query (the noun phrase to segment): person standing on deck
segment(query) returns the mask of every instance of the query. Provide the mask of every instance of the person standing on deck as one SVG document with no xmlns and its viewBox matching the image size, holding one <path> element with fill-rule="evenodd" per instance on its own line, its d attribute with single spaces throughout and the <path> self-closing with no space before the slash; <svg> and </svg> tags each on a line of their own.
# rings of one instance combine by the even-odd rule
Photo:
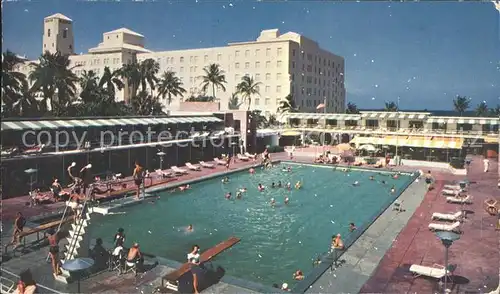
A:
<svg viewBox="0 0 500 294">
<path fill-rule="evenodd" d="M 202 273 L 202 266 L 200 260 L 200 249 L 198 245 L 194 245 L 191 252 L 187 255 L 188 263 L 190 264 L 193 277 L 193 284 L 194 294 L 198 294 L 198 278 Z"/>
<path fill-rule="evenodd" d="M 133 172 L 133 176 L 134 182 L 137 187 L 136 199 L 138 200 L 139 198 L 141 186 L 144 184 L 144 171 L 142 166 L 136 160 L 135 165 L 135 167 Z"/>
<path fill-rule="evenodd" d="M 485 173 L 489 171 L 489 160 L 486 158 L 483 160 L 484 170 Z"/>
<path fill-rule="evenodd" d="M 11 242 L 6 245 L 4 250 L 6 251 L 8 247 L 13 245 L 15 250 L 20 244 L 21 238 L 21 234 L 26 223 L 26 219 L 24 217 L 21 212 L 18 212 L 16 218 L 14 222 L 14 230 Z"/>
</svg>

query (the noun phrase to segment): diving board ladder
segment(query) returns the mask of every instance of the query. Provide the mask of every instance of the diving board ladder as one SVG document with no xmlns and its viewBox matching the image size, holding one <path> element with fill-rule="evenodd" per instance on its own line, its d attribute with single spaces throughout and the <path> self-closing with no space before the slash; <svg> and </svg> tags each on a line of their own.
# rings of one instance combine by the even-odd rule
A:
<svg viewBox="0 0 500 294">
<path fill-rule="evenodd" d="M 78 257 L 88 257 L 90 250 L 90 236 L 86 234 L 88 230 L 87 228 L 90 223 L 91 215 L 92 210 L 88 208 L 88 202 L 91 198 L 94 186 L 92 183 L 87 189 L 84 202 L 81 206 L 80 218 L 76 219 L 71 225 L 68 237 L 65 239 L 69 242 L 65 246 L 64 259 L 60 260 L 63 265 L 65 261 L 74 259 Z M 68 283 L 71 276 L 70 272 L 66 271 L 61 266 L 62 275 L 57 277 L 57 280 L 64 283 Z"/>
</svg>

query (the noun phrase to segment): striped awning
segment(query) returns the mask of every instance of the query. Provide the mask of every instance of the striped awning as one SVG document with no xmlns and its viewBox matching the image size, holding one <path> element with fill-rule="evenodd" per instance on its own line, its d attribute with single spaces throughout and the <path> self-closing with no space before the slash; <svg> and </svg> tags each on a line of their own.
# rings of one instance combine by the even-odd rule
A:
<svg viewBox="0 0 500 294">
<path fill-rule="evenodd" d="M 208 123 L 209 122 L 221 122 L 221 119 L 211 116 L 196 116 L 192 117 L 182 117 L 148 118 L 114 118 L 80 119 L 58 120 L 44 120 L 22 121 L 5 121 L 1 122 L 1 131 L 8 130 L 18 131 L 25 130 L 46 130 L 50 129 L 53 130 L 67 128 L 78 128 L 101 127 L 136 125 L 147 125 L 170 124 Z"/>
<path fill-rule="evenodd" d="M 426 148 L 445 149 L 461 149 L 463 145 L 464 140 L 461 138 L 438 138 L 415 136 L 396 136 L 374 137 L 361 137 L 359 136 L 352 139 L 350 143 L 361 145 L 365 144 L 382 145 L 394 146 L 407 147 Z"/>
<path fill-rule="evenodd" d="M 306 120 L 304 119 L 326 120 L 359 120 L 361 119 L 361 115 L 357 114 L 353 114 L 333 113 L 289 113 L 284 116 L 289 119 L 299 119 Z"/>
</svg>

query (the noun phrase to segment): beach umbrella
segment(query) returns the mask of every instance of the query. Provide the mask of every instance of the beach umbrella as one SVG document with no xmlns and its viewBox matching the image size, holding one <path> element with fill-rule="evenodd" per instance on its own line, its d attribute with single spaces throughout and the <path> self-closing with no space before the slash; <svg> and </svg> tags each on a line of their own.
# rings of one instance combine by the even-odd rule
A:
<svg viewBox="0 0 500 294">
<path fill-rule="evenodd" d="M 377 150 L 377 149 L 374 145 L 370 144 L 364 144 L 366 145 L 361 145 L 358 149 L 363 150 L 370 151 L 368 152 L 373 152 Z"/>
<path fill-rule="evenodd" d="M 90 258 L 76 258 L 74 259 L 65 261 L 63 265 L 62 264 L 62 268 L 70 272 L 76 272 L 88 269 L 94 265 L 94 260 Z M 77 280 L 78 286 L 78 293 L 80 293 L 80 278 L 79 276 Z"/>
<path fill-rule="evenodd" d="M 353 149 L 352 146 L 346 143 L 341 143 L 343 144 L 339 144 L 335 146 L 336 149 L 341 152 L 349 150 L 352 150 Z"/>
</svg>

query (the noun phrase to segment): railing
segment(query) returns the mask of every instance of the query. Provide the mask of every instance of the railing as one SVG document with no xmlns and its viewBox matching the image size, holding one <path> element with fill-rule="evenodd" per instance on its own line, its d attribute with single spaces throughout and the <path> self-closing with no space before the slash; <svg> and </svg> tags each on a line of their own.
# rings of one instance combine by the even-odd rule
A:
<svg viewBox="0 0 500 294">
<path fill-rule="evenodd" d="M 4 292 L 3 289 L 3 280 L 7 281 L 5 282 L 12 281 L 12 279 L 16 279 L 16 280 L 20 278 L 19 275 L 13 273 L 3 267 L 1 268 L 0 268 L 2 273 L 1 277 L 2 281 L 2 294 L 5 293 L 13 293 L 11 292 Z M 37 283 L 38 293 L 47 293 L 64 294 L 61 292 L 59 292 L 55 290 L 45 286 L 39 283 Z M 4 277 L 8 274 L 9 278 Z"/>
<path fill-rule="evenodd" d="M 56 231 L 56 235 L 60 230 L 62 225 L 66 217 L 66 215 L 68 211 L 68 205 L 66 205 L 64 210 L 59 224 Z M 50 258 L 50 253 L 49 253 L 46 258 L 46 260 L 47 262 Z M 72 199 L 68 200 L 69 201 Z"/>
</svg>

